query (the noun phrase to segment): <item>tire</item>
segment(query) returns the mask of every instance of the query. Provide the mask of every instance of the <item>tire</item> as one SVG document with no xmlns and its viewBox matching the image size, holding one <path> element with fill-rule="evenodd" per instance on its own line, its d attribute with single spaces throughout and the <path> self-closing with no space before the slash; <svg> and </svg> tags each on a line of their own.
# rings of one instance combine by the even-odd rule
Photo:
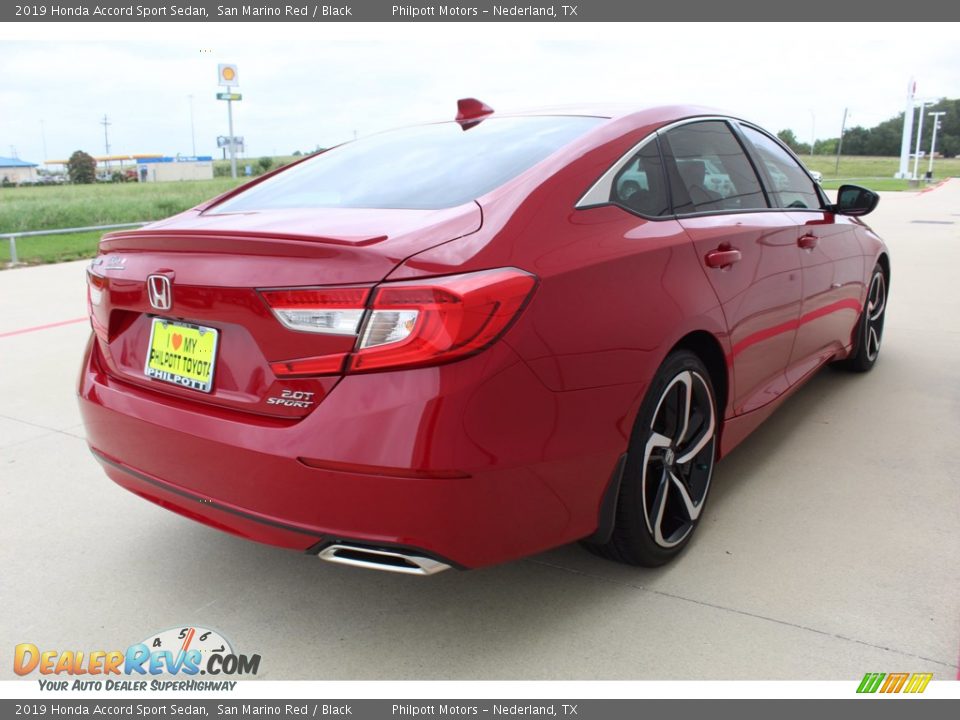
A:
<svg viewBox="0 0 960 720">
<path fill-rule="evenodd" d="M 620 488 L 614 528 L 610 540 L 604 544 L 585 544 L 591 551 L 606 558 L 629 564 L 650 567 L 660 566 L 674 559 L 689 543 L 706 503 L 715 462 L 718 424 L 715 394 L 708 371 L 697 355 L 685 349 L 669 355 L 655 375 L 640 409 L 630 442 Z"/>
<path fill-rule="evenodd" d="M 877 264 L 873 269 L 864 306 L 857 324 L 854 342 L 855 346 L 849 357 L 837 363 L 839 367 L 854 372 L 867 372 L 873 367 L 878 357 L 882 340 L 883 329 L 887 299 L 888 280 L 881 266 Z"/>
</svg>

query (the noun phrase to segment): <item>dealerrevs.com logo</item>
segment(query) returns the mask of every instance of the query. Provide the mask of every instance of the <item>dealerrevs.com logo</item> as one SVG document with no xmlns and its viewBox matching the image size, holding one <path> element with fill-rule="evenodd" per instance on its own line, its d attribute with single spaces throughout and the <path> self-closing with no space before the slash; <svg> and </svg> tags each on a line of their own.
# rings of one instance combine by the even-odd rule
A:
<svg viewBox="0 0 960 720">
<path fill-rule="evenodd" d="M 46 677 L 38 678 L 41 690 L 232 690 L 237 683 L 223 677 L 254 676 L 258 673 L 261 658 L 259 654 L 237 654 L 228 640 L 214 630 L 192 626 L 171 629 L 153 634 L 123 650 L 74 650 L 42 649 L 31 643 L 16 644 L 14 655 L 14 672 L 24 677 L 36 673 Z M 206 676 L 202 681 L 196 676 Z"/>
</svg>

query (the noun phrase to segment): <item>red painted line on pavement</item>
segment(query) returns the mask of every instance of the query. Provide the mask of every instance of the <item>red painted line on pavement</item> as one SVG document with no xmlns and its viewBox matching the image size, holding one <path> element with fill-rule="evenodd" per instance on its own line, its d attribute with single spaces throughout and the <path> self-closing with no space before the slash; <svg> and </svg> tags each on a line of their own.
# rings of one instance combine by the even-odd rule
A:
<svg viewBox="0 0 960 720">
<path fill-rule="evenodd" d="M 82 317 L 69 320 L 61 321 L 53 323 L 25 328 L 7 332 L 0 333 L 0 338 L 34 332 L 63 326 L 88 321 L 87 317 Z"/>
<path fill-rule="evenodd" d="M 946 178 L 931 186 L 928 186 L 920 191 L 915 197 L 935 190 L 941 187 L 949 182 L 950 178 Z"/>
</svg>

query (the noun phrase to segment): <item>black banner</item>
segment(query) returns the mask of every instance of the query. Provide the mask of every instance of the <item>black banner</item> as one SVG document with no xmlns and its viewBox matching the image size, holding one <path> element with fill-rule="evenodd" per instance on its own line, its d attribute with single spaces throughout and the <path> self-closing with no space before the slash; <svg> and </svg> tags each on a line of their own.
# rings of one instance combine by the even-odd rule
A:
<svg viewBox="0 0 960 720">
<path fill-rule="evenodd" d="M 40 720 L 61 720 L 66 717 L 118 717 L 251 718 L 265 717 L 298 720 L 305 718 L 361 718 L 365 720 L 385 720 L 435 718 L 509 718 L 513 720 L 532 720 L 536 718 L 566 718 L 574 720 L 620 720 L 649 717 L 692 718 L 736 718 L 740 720 L 806 720 L 817 717 L 840 717 L 850 720 L 897 720 L 908 716 L 913 720 L 931 720 L 957 716 L 958 703 L 952 700 L 890 699 L 881 698 L 853 699 L 838 700 L 740 699 L 716 700 L 667 700 L 663 699 L 569 700 L 558 702 L 547 700 L 303 700 L 136 700 L 104 699 L 24 701 L 0 700 L 0 717 L 6 719 L 28 717 Z M 909 711 L 902 706 L 910 703 Z"/>
<path fill-rule="evenodd" d="M 866 24 L 873 21 L 948 21 L 960 18 L 960 4 L 920 0 L 906 4 L 875 0 L 852 0 L 840 4 L 830 0 L 811 0 L 801 3 L 771 3 L 766 0 L 731 0 L 723 3 L 692 0 L 684 3 L 628 2 L 621 0 L 568 0 L 564 3 L 492 2 L 488 0 L 441 3 L 416 0 L 360 0 L 326 3 L 263 0 L 247 3 L 230 0 L 193 0 L 182 2 L 155 0 L 64 0 L 57 2 L 0 4 L 0 22 L 85 22 L 107 21 L 130 22 L 316 22 L 387 21 L 410 22 L 549 22 L 704 21 L 709 22 L 766 20 L 831 22 L 844 21 Z M 788 34 L 783 38 L 785 43 L 797 42 L 797 52 L 804 52 L 802 37 L 790 38 Z"/>
</svg>

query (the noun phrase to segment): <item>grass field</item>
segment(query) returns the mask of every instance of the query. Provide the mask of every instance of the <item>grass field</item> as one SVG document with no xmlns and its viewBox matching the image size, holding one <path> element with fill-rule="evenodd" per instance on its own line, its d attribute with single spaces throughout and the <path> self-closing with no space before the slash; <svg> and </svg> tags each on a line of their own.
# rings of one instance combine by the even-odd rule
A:
<svg viewBox="0 0 960 720">
<path fill-rule="evenodd" d="M 209 181 L 193 181 L 162 183 L 116 183 L 84 185 L 55 185 L 0 189 L 0 233 L 52 229 L 153 220 L 160 219 L 194 206 L 235 186 L 239 182 L 228 178 L 217 178 Z"/>
<path fill-rule="evenodd" d="M 95 254 L 98 241 L 103 233 L 98 231 L 85 233 L 29 238 L 18 238 L 16 242 L 18 259 L 22 263 L 35 264 L 62 262 L 90 257 Z M 10 261 L 9 242 L 3 238 L 0 242 L 0 266 Z"/>
<path fill-rule="evenodd" d="M 0 188 L 0 233 L 157 220 L 187 209 L 236 186 L 241 180 L 219 177 L 209 181 L 158 183 L 132 183 Z M 837 174 L 835 156 L 801 156 L 802 161 L 811 169 L 823 173 L 823 187 L 833 190 L 846 181 L 883 191 L 910 189 L 908 181 L 892 178 L 898 167 L 898 158 L 842 156 Z M 84 233 L 71 235 L 17 239 L 18 256 L 22 262 L 35 263 L 54 262 L 93 256 L 100 233 Z M 935 180 L 960 175 L 960 158 L 935 160 Z M 8 242 L 0 243 L 0 263 L 9 262 Z M 925 173 L 927 165 L 921 161 L 920 171 Z M 277 158 L 278 163 L 289 158 Z"/>
<path fill-rule="evenodd" d="M 809 169 L 823 173 L 823 188 L 828 189 L 835 189 L 846 182 L 865 186 L 878 191 L 890 191 L 915 189 L 908 180 L 900 180 L 893 177 L 899 167 L 899 157 L 841 156 L 837 173 L 836 156 L 816 156 L 802 155 L 801 159 Z M 960 158 L 935 159 L 934 168 L 934 182 L 949 177 L 960 176 Z M 921 160 L 918 171 L 922 176 L 927 170 L 928 162 Z M 925 184 L 921 180 L 920 187 Z"/>
<path fill-rule="evenodd" d="M 892 178 L 899 168 L 899 157 L 850 156 L 840 156 L 839 173 L 835 170 L 836 156 L 817 156 L 801 155 L 800 158 L 807 167 L 821 172 L 825 178 L 842 178 L 846 179 L 861 178 Z M 935 179 L 960 176 L 960 158 L 949 158 L 947 159 L 935 159 L 934 172 Z M 928 161 L 921 159 L 919 170 L 921 176 L 927 171 Z"/>
<path fill-rule="evenodd" d="M 199 181 L 143 184 L 131 183 L 82 185 L 57 185 L 13 188 L 0 188 L 0 233 L 90 226 L 156 220 L 178 213 L 233 188 L 241 181 L 228 178 L 216 178 L 208 181 Z M 34 263 L 56 262 L 93 256 L 101 232 L 17 239 L 18 258 L 21 262 Z M 4 239 L 0 244 L 0 263 L 9 262 L 9 243 Z"/>
</svg>

